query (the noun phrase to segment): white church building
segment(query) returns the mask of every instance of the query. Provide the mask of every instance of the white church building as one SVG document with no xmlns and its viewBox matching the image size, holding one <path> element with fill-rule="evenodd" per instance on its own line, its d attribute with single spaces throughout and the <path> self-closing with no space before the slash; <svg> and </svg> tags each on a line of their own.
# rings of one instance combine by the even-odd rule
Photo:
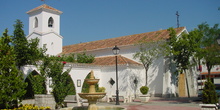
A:
<svg viewBox="0 0 220 110">
<path fill-rule="evenodd" d="M 80 93 L 82 89 L 82 85 L 85 78 L 91 70 L 93 70 L 96 78 L 100 79 L 99 84 L 100 87 L 105 87 L 106 89 L 107 96 L 111 96 L 116 94 L 116 84 L 111 84 L 111 80 L 114 80 L 116 83 L 116 69 L 115 56 L 112 52 L 112 48 L 116 45 L 120 48 L 120 52 L 118 56 L 118 73 L 119 95 L 126 97 L 133 96 L 136 94 L 141 94 L 139 90 L 140 87 L 145 85 L 145 70 L 142 64 L 138 60 L 133 58 L 133 55 L 139 50 L 139 46 L 135 45 L 142 39 L 147 36 L 147 40 L 169 39 L 169 32 L 166 30 L 161 30 L 157 31 L 125 36 L 95 41 L 64 46 L 62 42 L 63 38 L 60 34 L 60 16 L 62 12 L 56 9 L 45 4 L 44 4 L 27 12 L 29 16 L 29 33 L 26 39 L 39 38 L 40 40 L 39 47 L 47 47 L 47 54 L 52 55 L 69 55 L 67 54 L 86 52 L 86 54 L 92 55 L 96 56 L 94 62 L 90 64 L 70 63 L 65 63 L 65 69 L 71 68 L 70 74 L 73 81 L 76 89 L 76 93 Z M 152 96 L 157 96 L 166 97 L 177 96 L 181 92 L 185 93 L 185 96 L 187 96 L 187 91 L 179 89 L 178 80 L 177 82 L 178 77 L 172 73 L 170 58 L 161 57 L 155 60 L 148 71 L 148 87 L 150 88 L 149 93 Z M 198 73 L 196 72 L 189 72 L 186 76 L 188 80 L 190 93 L 192 95 L 196 95 L 197 86 L 196 88 L 196 80 Z M 30 72 L 35 71 L 39 72 L 38 68 L 32 65 L 27 65 L 23 67 L 23 71 L 27 77 Z M 179 28 L 175 28 L 178 37 L 183 33 L 187 33 L 186 27 L 181 27 Z M 138 82 L 136 86 L 134 82 L 135 78 Z M 48 89 L 51 90 L 51 89 L 48 85 Z M 49 86 L 49 80 L 48 83 Z"/>
</svg>

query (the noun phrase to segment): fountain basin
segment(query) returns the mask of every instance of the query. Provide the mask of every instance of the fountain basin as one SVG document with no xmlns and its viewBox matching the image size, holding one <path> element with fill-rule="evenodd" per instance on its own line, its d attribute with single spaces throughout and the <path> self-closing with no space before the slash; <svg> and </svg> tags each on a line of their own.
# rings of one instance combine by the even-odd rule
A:
<svg viewBox="0 0 220 110">
<path fill-rule="evenodd" d="M 81 98 L 90 100 L 94 100 L 103 98 L 106 94 L 107 93 L 101 93 L 97 92 L 95 93 L 78 93 Z"/>
<path fill-rule="evenodd" d="M 98 83 L 99 81 L 99 79 L 85 79 L 85 83 L 86 82 L 91 85 L 94 85 Z"/>
</svg>

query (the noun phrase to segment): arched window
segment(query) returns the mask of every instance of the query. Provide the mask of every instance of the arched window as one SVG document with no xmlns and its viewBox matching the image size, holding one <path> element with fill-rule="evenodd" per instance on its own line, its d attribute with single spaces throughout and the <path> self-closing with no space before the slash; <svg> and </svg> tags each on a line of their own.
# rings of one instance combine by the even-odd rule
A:
<svg viewBox="0 0 220 110">
<path fill-rule="evenodd" d="M 38 21 L 37 17 L 35 17 L 34 24 L 34 28 L 37 28 L 38 26 Z"/>
<path fill-rule="evenodd" d="M 48 27 L 53 27 L 53 25 L 54 21 L 52 17 L 50 17 L 48 21 Z"/>
</svg>

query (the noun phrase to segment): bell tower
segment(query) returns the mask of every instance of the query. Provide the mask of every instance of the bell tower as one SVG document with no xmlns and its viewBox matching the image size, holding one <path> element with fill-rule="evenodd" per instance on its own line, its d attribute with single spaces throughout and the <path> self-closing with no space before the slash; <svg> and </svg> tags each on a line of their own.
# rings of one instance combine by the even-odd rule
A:
<svg viewBox="0 0 220 110">
<path fill-rule="evenodd" d="M 60 34 L 60 16 L 62 13 L 62 12 L 56 9 L 45 4 L 42 5 L 31 10 L 26 13 L 29 15 L 29 34 L 27 37 L 28 40 L 32 39 L 37 38 L 40 40 L 39 43 L 39 47 L 42 48 L 45 46 L 47 49 L 46 54 L 52 55 L 56 55 L 62 52 L 62 41 L 63 37 Z"/>
</svg>

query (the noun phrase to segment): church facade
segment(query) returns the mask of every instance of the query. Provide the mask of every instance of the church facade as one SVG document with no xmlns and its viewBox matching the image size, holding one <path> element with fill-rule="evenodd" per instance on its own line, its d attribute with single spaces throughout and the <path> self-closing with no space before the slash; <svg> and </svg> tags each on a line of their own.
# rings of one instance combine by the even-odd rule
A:
<svg viewBox="0 0 220 110">
<path fill-rule="evenodd" d="M 141 94 L 139 90 L 141 86 L 144 86 L 146 81 L 145 78 L 145 69 L 139 60 L 133 58 L 134 54 L 139 51 L 139 45 L 135 45 L 146 36 L 147 40 L 152 40 L 156 41 L 162 39 L 169 39 L 169 32 L 166 30 L 161 30 L 157 31 L 138 34 L 107 39 L 102 40 L 63 46 L 62 41 L 63 38 L 60 34 L 60 16 L 62 12 L 45 4 L 26 12 L 29 16 L 29 34 L 26 39 L 40 38 L 39 48 L 46 47 L 47 49 L 46 54 L 53 55 L 66 55 L 74 53 L 79 53 L 86 52 L 86 54 L 92 55 L 96 56 L 94 62 L 90 64 L 68 63 L 65 64 L 65 69 L 71 68 L 70 74 L 73 81 L 76 89 L 76 93 L 80 93 L 82 89 L 82 85 L 85 78 L 91 70 L 93 70 L 96 78 L 100 79 L 99 84 L 100 87 L 105 87 L 106 89 L 107 96 L 111 96 L 116 94 L 116 84 L 111 82 L 116 82 L 116 69 L 115 56 L 112 52 L 112 48 L 116 45 L 120 48 L 120 52 L 118 56 L 118 74 L 119 94 L 120 96 L 129 97 L 133 96 L 136 94 Z M 177 80 L 178 76 L 173 75 L 172 69 L 175 69 L 175 67 L 171 66 L 172 61 L 168 58 L 164 57 L 161 57 L 155 60 L 148 71 L 148 87 L 150 88 L 149 93 L 153 96 L 160 96 L 165 97 L 178 96 L 179 92 L 183 92 L 187 97 L 187 90 L 180 91 Z M 195 96 L 197 90 L 196 85 L 196 78 L 198 73 L 193 70 L 189 71 L 190 75 L 186 75 L 189 85 L 190 94 Z M 26 78 L 30 72 L 35 71 L 39 72 L 38 68 L 32 65 L 27 65 L 22 68 Z M 188 33 L 185 27 L 175 28 L 178 37 L 183 33 Z M 48 95 L 51 91 L 51 88 L 47 86 L 48 90 Z M 50 79 L 48 79 L 47 85 L 50 83 Z M 182 85 L 185 87 L 185 84 Z"/>
</svg>

